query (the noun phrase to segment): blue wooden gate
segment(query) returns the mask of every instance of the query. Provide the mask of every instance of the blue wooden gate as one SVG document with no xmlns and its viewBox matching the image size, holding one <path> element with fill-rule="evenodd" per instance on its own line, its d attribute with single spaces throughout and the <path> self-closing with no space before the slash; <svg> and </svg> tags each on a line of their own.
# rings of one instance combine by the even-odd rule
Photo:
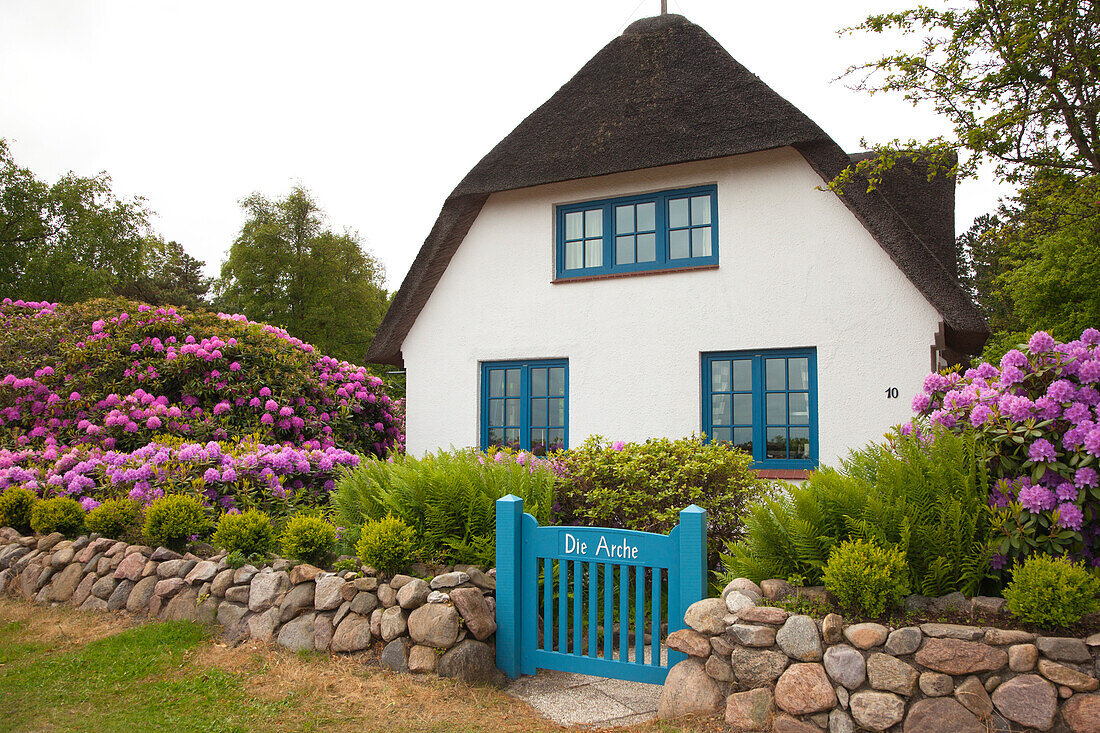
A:
<svg viewBox="0 0 1100 733">
<path fill-rule="evenodd" d="M 667 620 L 668 634 L 682 627 L 686 607 L 703 598 L 706 587 L 706 511 L 693 504 L 680 512 L 680 523 L 667 536 L 627 530 L 580 527 L 541 527 L 533 516 L 523 512 L 523 500 L 510 494 L 496 502 L 496 657 L 498 667 L 512 678 L 544 668 L 659 684 L 663 683 L 670 668 L 685 655 L 662 647 L 662 620 Z M 646 644 L 647 627 L 651 638 Z"/>
</svg>

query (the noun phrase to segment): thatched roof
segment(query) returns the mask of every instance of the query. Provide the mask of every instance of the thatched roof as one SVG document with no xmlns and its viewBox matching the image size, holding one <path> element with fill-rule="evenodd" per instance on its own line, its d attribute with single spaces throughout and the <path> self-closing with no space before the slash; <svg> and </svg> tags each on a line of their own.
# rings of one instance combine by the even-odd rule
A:
<svg viewBox="0 0 1100 733">
<path fill-rule="evenodd" d="M 489 195 L 499 191 L 792 146 L 801 153 L 824 180 L 831 179 L 849 164 L 849 157 L 816 124 L 730 56 L 707 32 L 678 14 L 638 20 L 607 45 L 568 82 L 493 148 L 465 177 L 447 199 L 434 226 L 404 280 L 368 351 L 367 361 L 400 364 L 402 342 Z M 958 284 L 940 242 L 921 241 L 929 236 L 942 242 L 945 212 L 942 193 L 923 197 L 899 208 L 892 205 L 884 191 L 866 193 L 856 185 L 841 199 L 944 318 L 949 340 L 957 350 L 975 353 L 989 332 L 982 316 Z M 914 186 L 906 185 L 900 192 L 908 194 Z M 920 216 L 924 206 L 936 209 Z"/>
</svg>

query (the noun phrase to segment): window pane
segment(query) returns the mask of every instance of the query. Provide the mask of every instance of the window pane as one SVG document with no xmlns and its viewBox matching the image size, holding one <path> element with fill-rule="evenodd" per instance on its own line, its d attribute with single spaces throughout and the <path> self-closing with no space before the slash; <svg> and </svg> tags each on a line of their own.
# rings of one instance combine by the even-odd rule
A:
<svg viewBox="0 0 1100 733">
<path fill-rule="evenodd" d="M 500 399 L 491 399 L 489 407 L 489 420 L 488 424 L 491 426 L 502 426 L 504 423 L 504 400 Z"/>
<path fill-rule="evenodd" d="M 729 442 L 731 439 L 731 428 L 714 428 L 712 431 L 711 440 L 716 443 L 725 442 Z"/>
<path fill-rule="evenodd" d="M 635 232 L 634 223 L 634 205 L 616 206 L 616 225 L 615 234 L 626 234 Z"/>
<path fill-rule="evenodd" d="M 789 393 L 789 423 L 793 425 L 809 425 L 809 397 L 808 393 Z"/>
<path fill-rule="evenodd" d="M 548 384 L 548 370 L 545 368 L 533 368 L 530 373 L 531 379 L 531 396 L 543 396 L 547 394 Z"/>
<path fill-rule="evenodd" d="M 768 393 L 766 399 L 767 425 L 781 425 L 786 424 L 787 411 L 786 398 L 786 393 Z"/>
<path fill-rule="evenodd" d="M 734 401 L 733 425 L 751 425 L 753 421 L 752 418 L 752 394 L 735 394 Z"/>
<path fill-rule="evenodd" d="M 716 361 L 711 363 L 711 369 L 712 381 L 711 390 L 715 392 L 726 392 L 730 391 L 730 361 Z"/>
<path fill-rule="evenodd" d="M 535 426 L 543 426 L 547 424 L 547 399 L 532 399 L 530 403 L 531 408 L 530 425 Z"/>
<path fill-rule="evenodd" d="M 565 370 L 562 366 L 549 369 L 549 394 L 553 396 L 564 396 L 565 392 Z"/>
<path fill-rule="evenodd" d="M 733 431 L 733 442 L 734 446 L 752 455 L 753 448 L 752 428 L 735 428 Z"/>
<path fill-rule="evenodd" d="M 505 430 L 505 445 L 513 449 L 518 449 L 520 446 L 520 428 L 509 428 Z"/>
<path fill-rule="evenodd" d="M 565 421 L 564 417 L 565 401 L 563 398 L 557 398 L 548 400 L 549 417 L 548 424 L 552 426 L 565 426 Z"/>
<path fill-rule="evenodd" d="M 603 213 L 602 209 L 597 209 L 593 210 L 589 210 L 585 212 L 585 237 L 597 237 L 602 236 Z"/>
<path fill-rule="evenodd" d="M 584 267 L 597 267 L 602 266 L 602 239 L 589 239 L 585 241 L 585 258 Z"/>
<path fill-rule="evenodd" d="M 634 236 L 620 236 L 616 238 L 616 264 L 632 264 L 634 261 Z"/>
<path fill-rule="evenodd" d="M 565 269 L 579 269 L 583 267 L 583 241 L 576 241 L 574 242 L 568 242 L 565 247 Z"/>
<path fill-rule="evenodd" d="M 702 227 L 691 230 L 691 251 L 692 257 L 709 257 L 711 254 L 711 227 Z"/>
<path fill-rule="evenodd" d="M 736 391 L 752 391 L 752 360 L 738 360 L 733 362 L 733 389 Z"/>
<path fill-rule="evenodd" d="M 546 454 L 546 450 L 545 439 L 546 441 L 545 429 L 531 429 L 531 452 L 540 456 Z"/>
<path fill-rule="evenodd" d="M 517 368 L 507 370 L 507 390 L 506 394 L 510 397 L 516 397 L 520 395 L 521 377 L 521 370 Z"/>
<path fill-rule="evenodd" d="M 489 374 L 490 388 L 490 397 L 504 397 L 504 390 L 505 370 L 491 370 Z"/>
<path fill-rule="evenodd" d="M 785 366 L 785 359 L 781 358 L 770 358 L 765 360 L 765 372 L 766 390 L 786 390 Z"/>
<path fill-rule="evenodd" d="M 583 237 L 583 216 L 582 212 L 570 212 L 565 215 L 566 228 L 565 235 L 565 240 L 579 239 Z"/>
<path fill-rule="evenodd" d="M 669 212 L 669 220 L 668 225 L 672 228 L 687 227 L 689 224 L 688 210 L 689 206 L 689 200 L 685 198 L 683 199 L 673 199 L 668 202 Z"/>
<path fill-rule="evenodd" d="M 492 446 L 494 445 L 499 446 L 503 444 L 503 430 L 500 428 L 496 428 L 490 427 L 488 431 L 487 441 L 487 445 Z"/>
<path fill-rule="evenodd" d="M 637 262 L 651 262 L 656 261 L 656 237 L 654 233 L 637 235 Z"/>
<path fill-rule="evenodd" d="M 710 196 L 700 196 L 691 198 L 691 223 L 696 226 L 701 225 L 707 225 L 711 224 L 711 200 Z"/>
<path fill-rule="evenodd" d="M 810 448 L 809 428 L 790 428 L 790 458 L 807 459 L 811 459 Z"/>
<path fill-rule="evenodd" d="M 520 425 L 520 399 L 505 399 L 506 405 L 505 416 L 506 420 L 505 425 L 514 426 Z"/>
<path fill-rule="evenodd" d="M 766 454 L 767 458 L 773 458 L 782 459 L 787 457 L 786 448 L 786 428 L 767 428 Z"/>
<path fill-rule="evenodd" d="M 655 202 L 637 204 L 637 231 L 655 231 Z"/>
<path fill-rule="evenodd" d="M 793 390 L 796 389 L 809 389 L 808 358 L 792 358 L 788 360 L 789 378 L 789 388 Z"/>
<path fill-rule="evenodd" d="M 731 395 L 716 394 L 712 396 L 711 420 L 713 425 L 731 425 Z"/>
<path fill-rule="evenodd" d="M 680 259 L 689 257 L 689 230 L 676 230 L 669 233 L 670 248 L 669 259 Z"/>
<path fill-rule="evenodd" d="M 548 446 L 549 450 L 562 450 L 564 447 L 564 429 L 552 429 L 548 431 Z"/>
</svg>

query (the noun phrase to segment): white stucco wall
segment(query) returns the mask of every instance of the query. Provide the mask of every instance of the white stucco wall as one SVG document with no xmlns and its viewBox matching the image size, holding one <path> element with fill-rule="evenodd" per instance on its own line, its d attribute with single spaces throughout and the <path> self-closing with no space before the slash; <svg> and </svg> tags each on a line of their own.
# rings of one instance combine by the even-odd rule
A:
<svg viewBox="0 0 1100 733">
<path fill-rule="evenodd" d="M 531 188 L 491 195 L 401 347 L 407 371 L 409 452 L 417 454 L 440 448 L 478 445 L 480 361 L 566 357 L 569 361 L 569 442 L 576 446 L 592 433 L 623 440 L 682 436 L 701 431 L 700 356 L 703 352 L 814 346 L 818 353 L 819 460 L 831 464 L 849 448 L 880 438 L 887 428 L 910 417 L 909 401 L 930 365 L 929 349 L 941 318 L 835 195 L 815 189 L 823 182 L 796 151 L 790 148 Z M 720 267 L 710 270 L 553 284 L 554 208 L 556 204 L 713 183 L 718 187 Z M 887 399 L 887 387 L 898 387 L 900 399 Z"/>
</svg>

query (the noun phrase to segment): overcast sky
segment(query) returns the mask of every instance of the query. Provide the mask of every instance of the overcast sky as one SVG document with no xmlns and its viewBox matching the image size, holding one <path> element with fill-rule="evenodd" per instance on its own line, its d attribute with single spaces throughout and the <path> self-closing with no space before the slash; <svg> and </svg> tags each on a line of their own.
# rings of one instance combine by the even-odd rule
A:
<svg viewBox="0 0 1100 733">
<path fill-rule="evenodd" d="M 154 216 L 154 230 L 180 243 L 215 275 L 243 220 L 238 200 L 255 191 L 280 197 L 297 181 L 312 191 L 335 229 L 354 228 L 386 266 L 388 288 L 398 287 L 448 193 L 483 155 L 634 19 L 659 13 L 660 0 L 426 1 L 297 2 L 54 0 L 0 0 L 0 136 L 8 139 L 16 161 L 51 181 L 70 169 L 83 176 L 108 171 L 119 194 L 144 196 Z M 914 111 L 903 99 L 853 92 L 834 79 L 850 65 L 871 59 L 897 42 L 834 33 L 869 14 L 908 6 L 868 0 L 814 1 L 669 0 L 670 12 L 680 12 L 712 34 L 732 55 L 823 127 L 846 151 L 860 150 L 860 141 L 923 138 L 948 131 L 930 110 Z M 962 231 L 1007 191 L 986 178 L 960 184 L 955 229 Z"/>
</svg>

